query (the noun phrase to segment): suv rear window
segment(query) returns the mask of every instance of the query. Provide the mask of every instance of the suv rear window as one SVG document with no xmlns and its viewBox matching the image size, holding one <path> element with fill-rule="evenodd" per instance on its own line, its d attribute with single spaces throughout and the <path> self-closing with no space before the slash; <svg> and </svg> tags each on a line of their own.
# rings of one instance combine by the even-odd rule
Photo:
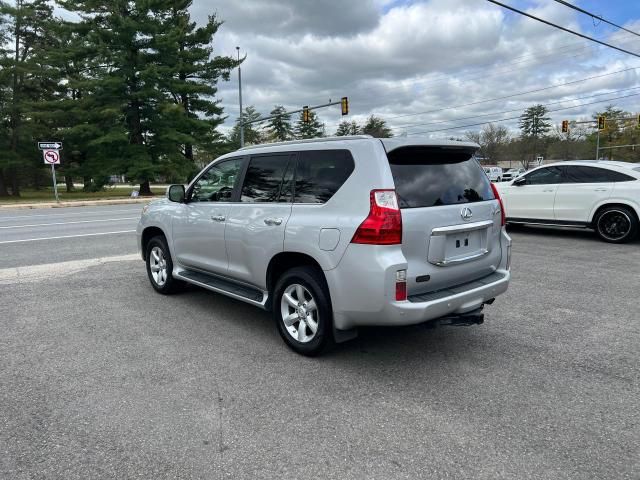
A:
<svg viewBox="0 0 640 480">
<path fill-rule="evenodd" d="M 428 207 L 470 203 L 491 200 L 495 199 L 489 180 L 483 170 L 473 156 L 473 149 L 450 149 L 435 147 L 403 147 L 389 152 L 388 157 L 397 193 L 401 208 L 409 208 Z"/>
</svg>

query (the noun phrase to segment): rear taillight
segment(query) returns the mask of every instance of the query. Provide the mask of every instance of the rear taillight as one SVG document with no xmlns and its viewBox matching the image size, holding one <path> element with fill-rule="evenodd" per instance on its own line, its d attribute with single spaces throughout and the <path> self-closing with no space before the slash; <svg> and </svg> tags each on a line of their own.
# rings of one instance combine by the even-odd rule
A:
<svg viewBox="0 0 640 480">
<path fill-rule="evenodd" d="M 499 201 L 499 203 L 501 211 L 501 225 L 504 226 L 506 225 L 506 215 L 503 201 L 502 200 L 498 190 L 495 184 L 491 182 L 491 187 L 494 194 L 495 199 Z"/>
<path fill-rule="evenodd" d="M 363 244 L 386 245 L 401 244 L 402 240 L 402 219 L 395 190 L 372 190 L 370 193 L 370 211 L 368 216 L 361 224 L 356 231 L 352 239 L 351 243 Z"/>
<path fill-rule="evenodd" d="M 395 295 L 395 301 L 407 301 L 407 295 L 406 270 L 400 270 L 396 272 Z"/>
</svg>

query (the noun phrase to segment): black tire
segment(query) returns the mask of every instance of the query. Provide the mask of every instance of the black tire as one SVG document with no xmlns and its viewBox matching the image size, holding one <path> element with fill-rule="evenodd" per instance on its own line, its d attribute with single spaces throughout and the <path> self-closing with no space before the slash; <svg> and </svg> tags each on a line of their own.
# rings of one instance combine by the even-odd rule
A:
<svg viewBox="0 0 640 480">
<path fill-rule="evenodd" d="M 165 237 L 160 235 L 152 238 L 147 244 L 145 250 L 145 258 L 146 268 L 149 280 L 153 288 L 158 292 L 162 294 L 170 294 L 179 291 L 183 283 L 173 278 L 172 274 L 173 268 L 173 263 Z M 164 282 L 160 282 L 154 278 L 152 270 L 152 252 L 157 252 L 159 249 L 162 253 L 166 267 L 166 277 Z"/>
<path fill-rule="evenodd" d="M 627 243 L 634 239 L 638 233 L 638 219 L 634 211 L 628 207 L 618 206 L 612 206 L 601 209 L 594 221 L 594 227 L 599 237 L 606 242 L 613 243 Z"/>
<path fill-rule="evenodd" d="M 634 239 L 638 232 L 638 220 L 634 211 L 627 207 L 621 206 L 611 206 L 603 209 L 598 213 L 594 221 L 594 227 L 596 232 L 601 239 L 610 243 L 626 243 Z"/>
<path fill-rule="evenodd" d="M 325 351 L 333 344 L 333 337 L 332 328 L 333 322 L 331 305 L 325 278 L 321 272 L 315 268 L 306 266 L 292 268 L 284 273 L 278 280 L 274 289 L 272 306 L 273 316 L 280 334 L 285 343 L 294 351 L 305 356 L 316 356 Z M 282 299 L 284 293 L 295 285 L 301 285 L 314 300 L 317 308 L 317 329 L 310 341 L 302 342 L 292 336 L 284 322 Z M 299 330 L 300 321 L 290 326 Z M 311 329 L 305 324 L 304 328 L 307 333 L 312 333 Z M 289 306 L 290 311 L 296 309 Z"/>
</svg>

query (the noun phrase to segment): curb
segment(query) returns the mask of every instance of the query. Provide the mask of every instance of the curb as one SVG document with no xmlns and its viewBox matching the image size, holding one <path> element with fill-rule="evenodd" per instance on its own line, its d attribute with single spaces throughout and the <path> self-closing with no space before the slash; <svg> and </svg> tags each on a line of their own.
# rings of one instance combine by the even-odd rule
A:
<svg viewBox="0 0 640 480">
<path fill-rule="evenodd" d="M 160 196 L 151 197 L 99 200 L 85 200 L 53 202 L 32 203 L 0 204 L 0 209 L 26 209 L 49 208 L 77 207 L 86 206 L 114 205 L 125 204 L 137 204 L 148 203 L 154 200 L 164 198 Z"/>
</svg>

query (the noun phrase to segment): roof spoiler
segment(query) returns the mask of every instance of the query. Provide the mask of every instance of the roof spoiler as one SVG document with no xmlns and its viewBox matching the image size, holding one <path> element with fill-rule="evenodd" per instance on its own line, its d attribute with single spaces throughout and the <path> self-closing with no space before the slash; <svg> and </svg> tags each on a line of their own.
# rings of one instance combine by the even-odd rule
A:
<svg viewBox="0 0 640 480">
<path fill-rule="evenodd" d="M 437 140 L 417 137 L 415 138 L 397 137 L 395 138 L 384 138 L 380 139 L 387 153 L 400 148 L 409 147 L 421 147 L 429 149 L 456 150 L 460 151 L 461 150 L 469 152 L 473 155 L 481 146 L 472 142 L 467 142 L 451 140 Z"/>
</svg>

